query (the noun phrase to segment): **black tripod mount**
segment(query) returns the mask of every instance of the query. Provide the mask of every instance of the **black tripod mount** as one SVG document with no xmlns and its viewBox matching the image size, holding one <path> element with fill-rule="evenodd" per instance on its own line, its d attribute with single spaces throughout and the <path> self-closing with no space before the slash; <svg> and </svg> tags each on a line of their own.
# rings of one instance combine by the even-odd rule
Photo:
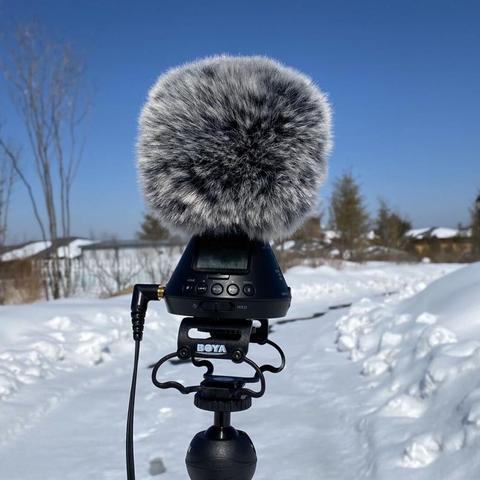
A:
<svg viewBox="0 0 480 480">
<path fill-rule="evenodd" d="M 184 318 L 179 328 L 177 351 L 165 356 L 156 363 L 152 372 L 152 380 L 155 386 L 162 389 L 174 388 L 183 394 L 195 393 L 194 404 L 199 409 L 214 412 L 214 424 L 208 429 L 197 434 L 190 443 L 186 458 L 186 466 L 191 480 L 251 480 L 255 472 L 257 460 L 255 449 L 252 442 L 247 434 L 231 426 L 231 413 L 247 410 L 252 404 L 252 399 L 264 396 L 266 385 L 264 372 L 277 373 L 285 367 L 285 356 L 280 347 L 268 339 L 269 328 L 268 320 L 242 320 L 199 318 Z M 196 367 L 206 368 L 201 384 L 193 386 L 186 386 L 174 381 L 158 381 L 159 368 L 166 362 L 175 358 L 184 361 L 189 361 Z M 262 345 L 268 344 L 278 352 L 281 361 L 278 367 L 267 364 L 259 366 L 247 356 L 250 342 Z M 229 360 L 237 364 L 245 363 L 253 369 L 254 373 L 249 377 L 238 377 L 215 375 L 212 359 Z M 192 337 L 191 331 L 195 329 L 203 334 L 201 339 Z M 246 386 L 255 384 L 259 385 L 255 391 Z M 207 333 L 209 338 L 203 338 Z"/>
</svg>

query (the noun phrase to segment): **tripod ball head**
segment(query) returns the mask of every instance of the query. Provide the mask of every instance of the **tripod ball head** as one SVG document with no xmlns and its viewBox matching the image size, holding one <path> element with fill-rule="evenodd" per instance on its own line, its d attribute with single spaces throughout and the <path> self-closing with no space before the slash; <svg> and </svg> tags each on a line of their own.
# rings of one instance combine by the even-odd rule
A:
<svg viewBox="0 0 480 480">
<path fill-rule="evenodd" d="M 212 426 L 208 430 L 198 433 L 193 439 L 187 452 L 186 461 L 187 470 L 191 480 L 251 480 L 256 470 L 257 457 L 253 443 L 245 432 L 237 430 L 233 427 Z"/>
</svg>

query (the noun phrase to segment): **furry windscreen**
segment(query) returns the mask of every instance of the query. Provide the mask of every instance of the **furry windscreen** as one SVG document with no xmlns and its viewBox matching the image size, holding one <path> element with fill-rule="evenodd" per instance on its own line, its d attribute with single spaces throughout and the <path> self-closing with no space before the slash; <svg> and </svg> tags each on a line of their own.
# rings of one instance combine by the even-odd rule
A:
<svg viewBox="0 0 480 480">
<path fill-rule="evenodd" d="M 326 162 L 331 142 L 331 113 L 326 97 L 309 78 L 268 58 L 217 56 L 174 69 L 161 76 L 151 90 L 141 115 L 138 145 L 138 165 L 140 181 L 149 204 L 166 226 L 193 234 L 210 233 L 214 234 L 243 233 L 254 239 L 276 239 L 293 232 L 316 204 L 318 190 L 326 172 Z"/>
</svg>

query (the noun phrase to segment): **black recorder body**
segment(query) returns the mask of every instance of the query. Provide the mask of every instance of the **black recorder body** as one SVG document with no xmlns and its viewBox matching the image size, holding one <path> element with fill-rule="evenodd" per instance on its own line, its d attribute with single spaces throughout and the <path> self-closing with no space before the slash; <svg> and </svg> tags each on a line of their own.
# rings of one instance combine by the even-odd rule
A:
<svg viewBox="0 0 480 480">
<path fill-rule="evenodd" d="M 285 316 L 291 304 L 291 294 L 271 247 L 267 242 L 252 240 L 242 236 L 194 236 L 190 241 L 166 287 L 165 299 L 169 313 L 205 318 L 238 319 L 257 319 L 276 318 Z"/>
</svg>

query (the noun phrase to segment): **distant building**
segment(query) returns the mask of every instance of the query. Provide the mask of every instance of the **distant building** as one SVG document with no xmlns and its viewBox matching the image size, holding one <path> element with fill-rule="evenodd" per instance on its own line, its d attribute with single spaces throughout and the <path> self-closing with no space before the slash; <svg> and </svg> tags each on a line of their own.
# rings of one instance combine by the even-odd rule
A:
<svg viewBox="0 0 480 480">
<path fill-rule="evenodd" d="M 59 239 L 54 248 L 51 241 L 33 241 L 4 247 L 0 252 L 0 262 L 9 262 L 25 260 L 34 260 L 47 259 L 51 258 L 55 248 L 57 249 L 59 258 L 66 258 L 73 259 L 81 256 L 81 247 L 95 243 L 92 240 L 79 237 L 68 237 Z"/>
<path fill-rule="evenodd" d="M 37 300 L 43 293 L 47 296 L 49 290 L 48 275 L 46 274 L 51 266 L 51 260 L 56 249 L 61 274 L 67 271 L 72 273 L 72 278 L 78 278 L 80 267 L 81 247 L 93 243 L 89 239 L 77 237 L 68 237 L 57 240 L 55 247 L 51 241 L 34 241 L 21 244 L 6 246 L 0 250 L 0 303 L 7 301 L 22 303 Z"/>
<path fill-rule="evenodd" d="M 180 253 L 183 249 L 185 242 L 177 238 L 168 238 L 170 239 L 152 241 L 140 240 L 111 240 L 92 243 L 81 247 L 81 252 L 82 262 L 86 265 L 93 263 L 97 264 L 103 259 L 111 258 L 117 256 L 124 262 L 135 261 L 143 254 L 147 255 L 151 253 L 175 252 Z"/>
<path fill-rule="evenodd" d="M 55 248 L 60 262 L 60 267 L 71 272 L 73 289 L 76 294 L 89 295 L 112 295 L 128 289 L 135 283 L 159 283 L 167 281 L 186 243 L 177 237 L 157 241 L 123 240 L 96 241 L 78 237 L 70 237 L 59 240 L 54 248 L 51 241 L 35 241 L 4 247 L 0 250 L 0 303 L 2 303 L 2 291 L 11 291 L 29 282 L 35 281 L 35 295 L 40 295 L 39 290 L 48 288 L 45 282 L 45 273 L 49 267 Z M 36 299 L 32 292 L 31 301 Z"/>
<path fill-rule="evenodd" d="M 416 254 L 422 257 L 440 256 L 446 259 L 450 258 L 460 260 L 469 256 L 472 252 L 472 245 L 471 230 L 467 228 L 456 229 L 441 227 L 428 227 L 430 228 L 415 229 L 408 231 L 405 235 Z"/>
</svg>

